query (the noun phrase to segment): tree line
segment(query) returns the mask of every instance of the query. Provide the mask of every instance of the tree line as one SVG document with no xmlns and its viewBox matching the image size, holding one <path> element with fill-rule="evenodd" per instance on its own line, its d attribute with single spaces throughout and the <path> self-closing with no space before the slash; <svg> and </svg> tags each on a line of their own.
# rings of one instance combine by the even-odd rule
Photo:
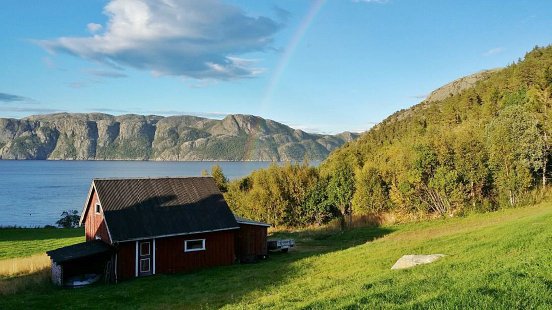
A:
<svg viewBox="0 0 552 310">
<path fill-rule="evenodd" d="M 278 165 L 256 171 L 242 179 L 224 183 L 225 196 L 230 206 L 237 214 L 279 226 L 295 227 L 325 223 L 333 219 L 340 219 L 344 225 L 355 216 L 387 214 L 410 217 L 450 216 L 489 211 L 531 203 L 546 189 L 550 169 L 552 122 L 552 47 L 535 48 L 525 58 L 491 74 L 473 87 L 439 101 L 422 103 L 407 110 L 397 112 L 356 140 L 335 151 L 318 167 L 311 167 L 307 163 Z"/>
</svg>

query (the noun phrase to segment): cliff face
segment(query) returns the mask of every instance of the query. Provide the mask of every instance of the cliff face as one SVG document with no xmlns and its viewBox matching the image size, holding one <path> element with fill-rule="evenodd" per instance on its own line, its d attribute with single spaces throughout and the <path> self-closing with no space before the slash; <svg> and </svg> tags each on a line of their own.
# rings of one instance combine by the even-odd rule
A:
<svg viewBox="0 0 552 310">
<path fill-rule="evenodd" d="M 460 78 L 440 87 L 432 92 L 425 100 L 427 102 L 431 102 L 443 100 L 448 97 L 453 96 L 458 94 L 464 90 L 475 86 L 478 81 L 485 79 L 491 75 L 491 74 L 500 70 L 500 68 L 496 68 L 498 69 L 485 70 Z"/>
<path fill-rule="evenodd" d="M 170 117 L 131 115 L 114 116 L 100 113 L 80 114 L 62 113 L 27 117 L 23 119 L 0 119 L 0 159 L 126 160 L 172 160 L 176 161 L 199 160 L 241 160 L 300 161 L 306 158 L 310 160 L 322 160 L 334 149 L 356 138 L 356 134 L 346 133 L 333 136 L 306 133 L 273 121 L 250 115 L 230 115 L 221 120 L 216 120 L 191 116 L 174 116 Z"/>
</svg>

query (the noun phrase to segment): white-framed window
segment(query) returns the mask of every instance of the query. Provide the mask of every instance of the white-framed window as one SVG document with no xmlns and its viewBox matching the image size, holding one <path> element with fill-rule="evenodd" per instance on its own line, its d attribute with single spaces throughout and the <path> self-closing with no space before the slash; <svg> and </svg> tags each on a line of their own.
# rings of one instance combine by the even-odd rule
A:
<svg viewBox="0 0 552 310">
<path fill-rule="evenodd" d="M 205 239 L 195 239 L 193 240 L 185 240 L 184 251 L 187 252 L 198 251 L 205 250 Z"/>
<path fill-rule="evenodd" d="M 140 256 L 146 256 L 150 255 L 150 242 L 141 242 L 140 245 Z"/>
<path fill-rule="evenodd" d="M 140 272 L 145 273 L 150 272 L 150 258 L 143 258 L 145 259 L 140 259 Z"/>
<path fill-rule="evenodd" d="M 101 207 L 99 203 L 96 203 L 95 206 L 95 212 L 96 214 L 100 214 L 101 211 Z"/>
</svg>

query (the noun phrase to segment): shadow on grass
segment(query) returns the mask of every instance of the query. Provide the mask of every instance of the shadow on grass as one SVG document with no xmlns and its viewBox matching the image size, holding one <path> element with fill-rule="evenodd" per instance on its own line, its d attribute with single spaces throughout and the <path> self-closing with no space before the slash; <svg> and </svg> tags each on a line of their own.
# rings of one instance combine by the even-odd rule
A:
<svg viewBox="0 0 552 310">
<path fill-rule="evenodd" d="M 73 307 L 86 307 L 92 305 L 102 305 L 102 307 L 133 308 L 217 308 L 238 302 L 244 299 L 267 295 L 274 289 L 292 278 L 300 276 L 308 268 L 310 263 L 306 258 L 354 247 L 384 236 L 392 232 L 390 228 L 372 227 L 365 227 L 339 231 L 305 231 L 293 233 L 278 232 L 274 237 L 283 238 L 294 238 L 297 246 L 288 253 L 272 253 L 268 259 L 252 264 L 238 264 L 212 268 L 186 274 L 160 275 L 127 281 L 114 285 L 97 285 L 76 290 L 61 289 L 50 285 L 45 289 L 38 288 L 4 297 L 0 301 L 0 308 L 38 307 L 46 304 L 54 308 L 63 307 L 65 302 L 70 299 Z"/>
<path fill-rule="evenodd" d="M 0 296 L 11 295 L 24 291 L 28 289 L 37 289 L 47 287 L 50 282 L 50 268 L 43 268 L 43 269 L 36 271 L 32 273 L 23 275 L 15 276 L 9 276 L 4 277 L 0 276 Z"/>
<path fill-rule="evenodd" d="M 320 230 L 314 229 L 297 232 L 278 232 L 273 234 L 268 238 L 290 238 L 296 240 L 297 252 L 315 252 L 319 254 L 338 250 L 342 250 L 369 242 L 382 237 L 394 231 L 388 227 L 367 226 L 365 227 L 360 227 L 343 230 L 336 229 L 328 230 Z"/>
</svg>

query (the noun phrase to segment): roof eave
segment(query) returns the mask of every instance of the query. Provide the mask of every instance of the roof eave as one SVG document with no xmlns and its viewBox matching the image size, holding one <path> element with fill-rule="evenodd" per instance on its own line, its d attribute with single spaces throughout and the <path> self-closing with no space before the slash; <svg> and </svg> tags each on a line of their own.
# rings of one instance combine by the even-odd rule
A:
<svg viewBox="0 0 552 310">
<path fill-rule="evenodd" d="M 117 243 L 126 242 L 138 241 L 142 240 L 155 239 L 172 237 L 198 234 L 215 232 L 231 230 L 235 230 L 241 228 L 238 226 L 234 227 L 219 229 L 209 230 L 203 231 L 199 231 L 183 233 L 168 234 L 164 235 L 150 236 L 145 237 L 135 238 L 120 240 L 115 240 L 112 242 L 119 242 Z"/>
<path fill-rule="evenodd" d="M 81 213 L 81 217 L 79 221 L 79 226 L 82 226 L 84 220 L 88 211 L 88 206 L 92 197 L 92 192 L 95 192 L 97 196 L 98 202 L 100 205 L 101 210 L 103 214 L 103 220 L 106 226 L 106 229 L 108 233 L 109 240 L 112 244 L 113 240 L 109 228 L 103 207 L 100 200 L 100 197 L 97 190 L 95 185 L 95 181 L 93 180 L 87 196 L 87 198 L 84 205 L 83 210 Z"/>
<path fill-rule="evenodd" d="M 84 203 L 83 209 L 81 213 L 81 216 L 79 222 L 79 226 L 82 226 L 84 220 L 87 212 L 87 208 L 91 198 L 92 193 L 93 189 L 95 191 L 94 181 L 92 181 L 90 188 L 88 192 L 87 197 Z"/>
<path fill-rule="evenodd" d="M 238 224 L 249 225 L 256 226 L 271 227 L 271 225 L 270 224 L 262 223 L 247 222 L 243 221 L 238 221 L 237 220 Z"/>
</svg>

